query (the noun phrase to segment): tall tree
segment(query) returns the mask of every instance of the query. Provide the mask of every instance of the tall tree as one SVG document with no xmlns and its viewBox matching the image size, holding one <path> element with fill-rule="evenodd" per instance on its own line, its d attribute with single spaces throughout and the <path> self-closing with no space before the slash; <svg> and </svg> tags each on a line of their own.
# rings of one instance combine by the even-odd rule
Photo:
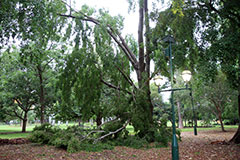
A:
<svg viewBox="0 0 240 160">
<path fill-rule="evenodd" d="M 227 83 L 226 78 L 222 73 L 219 73 L 219 74 L 216 79 L 215 82 L 203 83 L 201 88 L 202 94 L 201 93 L 200 97 L 205 97 L 202 99 L 206 99 L 210 102 L 211 110 L 216 116 L 217 118 L 220 122 L 222 131 L 225 131 L 223 123 L 223 113 L 225 109 L 225 108 L 230 101 L 230 98 L 234 95 L 231 93 L 233 93 L 231 89 Z"/>
<path fill-rule="evenodd" d="M 102 84 L 106 86 L 126 94 L 129 100 L 129 104 L 132 108 L 129 112 L 131 118 L 131 122 L 138 134 L 142 137 L 153 134 L 150 129 L 153 127 L 153 107 L 150 96 L 150 86 L 149 82 L 156 72 L 152 74 L 150 72 L 150 61 L 153 57 L 152 55 L 153 49 L 151 46 L 151 33 L 149 23 L 148 0 L 141 0 L 137 2 L 139 9 L 138 39 L 136 43 L 130 39 L 124 39 L 120 34 L 122 27 L 122 17 L 111 17 L 107 12 L 100 10 L 99 15 L 96 15 L 95 11 L 84 5 L 80 11 L 75 11 L 71 8 L 71 14 L 59 13 L 59 15 L 68 18 L 72 18 L 74 23 L 75 28 L 74 32 L 76 36 L 75 41 L 75 46 L 71 57 L 65 71 L 65 75 L 71 75 L 67 77 L 63 75 L 63 89 L 66 95 L 71 92 L 71 88 L 75 88 L 79 91 L 89 90 L 88 86 L 90 83 L 93 88 L 87 97 L 85 93 L 81 93 L 85 98 L 83 102 L 87 102 L 87 99 L 91 97 L 92 101 L 84 106 L 90 105 L 99 99 L 98 93 L 100 90 Z M 134 84 L 130 77 L 130 71 L 136 72 L 138 81 L 137 86 Z M 78 73 L 85 75 L 85 69 L 81 68 L 82 64 L 86 68 L 88 75 L 87 79 L 81 78 L 77 78 L 78 74 L 73 70 L 78 70 Z M 89 26 L 89 21 L 90 22 L 96 25 L 93 27 Z M 76 62 L 81 62 L 80 64 Z"/>
</svg>

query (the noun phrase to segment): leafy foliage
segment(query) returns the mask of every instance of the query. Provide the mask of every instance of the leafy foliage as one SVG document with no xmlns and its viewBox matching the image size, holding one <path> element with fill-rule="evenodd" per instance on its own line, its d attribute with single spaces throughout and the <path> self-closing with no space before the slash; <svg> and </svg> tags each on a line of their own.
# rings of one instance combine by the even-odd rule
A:
<svg viewBox="0 0 240 160">
<path fill-rule="evenodd" d="M 57 147 L 66 149 L 67 151 L 71 153 L 83 150 L 88 151 L 97 152 L 95 151 L 100 151 L 104 149 L 112 149 L 116 145 L 126 146 L 136 148 L 140 148 L 148 146 L 150 137 L 145 136 L 144 138 L 140 138 L 139 136 L 135 135 L 128 135 L 128 131 L 119 132 L 117 136 L 113 136 L 98 142 L 94 144 L 94 140 L 100 136 L 104 133 L 108 131 L 113 131 L 109 126 L 105 126 L 107 131 L 102 131 L 100 132 L 92 130 L 85 130 L 78 126 L 71 126 L 66 129 L 62 129 L 53 126 L 47 123 L 43 124 L 43 125 L 35 127 L 30 137 L 31 141 L 36 143 L 53 145 Z M 161 146 L 167 146 L 170 139 L 171 130 L 164 127 L 160 127 L 157 129 L 158 133 L 153 130 L 155 138 L 156 145 Z"/>
</svg>

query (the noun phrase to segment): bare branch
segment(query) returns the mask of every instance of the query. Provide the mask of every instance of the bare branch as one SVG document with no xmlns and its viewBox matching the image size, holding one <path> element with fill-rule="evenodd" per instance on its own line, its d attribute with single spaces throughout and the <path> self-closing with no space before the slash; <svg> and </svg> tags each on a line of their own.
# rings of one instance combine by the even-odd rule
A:
<svg viewBox="0 0 240 160">
<path fill-rule="evenodd" d="M 145 23 L 145 36 L 146 50 L 146 54 L 145 58 L 146 64 L 146 70 L 149 78 L 150 74 L 150 56 L 151 52 L 150 45 L 150 30 L 149 21 L 148 6 L 148 1 L 146 0 L 144 0 L 144 7 Z"/>
<path fill-rule="evenodd" d="M 144 49 L 143 45 L 144 47 L 143 43 L 144 45 L 143 36 L 143 22 L 144 18 L 143 14 L 144 16 L 143 9 L 143 5 L 139 4 L 141 5 L 139 11 L 139 16 L 140 14 L 139 19 L 138 32 L 138 36 L 139 52 L 139 65 L 140 65 L 139 67 L 140 71 L 144 71 L 145 66 L 144 61 Z"/>
<path fill-rule="evenodd" d="M 91 134 L 96 133 L 103 133 L 106 131 L 102 130 L 94 130 L 90 132 L 85 136 L 82 137 L 84 138 L 80 141 L 83 141 L 87 139 L 88 140 L 97 140 L 93 138 L 88 138 Z M 105 123 L 104 123 L 97 127 L 97 129 L 100 129 L 102 126 L 107 124 L 108 123 L 112 122 L 119 121 L 117 117 L 116 119 L 114 119 Z"/>
<path fill-rule="evenodd" d="M 102 136 L 96 139 L 95 139 L 94 143 L 96 143 L 106 137 L 119 132 L 125 128 L 127 128 L 125 127 L 129 124 L 130 120 L 128 120 L 122 127 L 112 132 L 109 132 L 109 133 Z"/>
<path fill-rule="evenodd" d="M 119 91 L 123 91 L 131 95 L 132 95 L 132 93 L 124 89 L 122 89 L 119 87 L 113 85 L 105 81 L 101 78 L 101 82 L 108 86 L 109 87 L 115 89 Z"/>
<path fill-rule="evenodd" d="M 99 129 L 102 127 L 102 126 L 107 124 L 111 122 L 119 121 L 119 118 L 118 117 L 114 119 L 107 122 L 103 123 L 96 128 Z"/>
<path fill-rule="evenodd" d="M 123 76 L 127 81 L 129 84 L 135 88 L 136 88 L 136 87 L 133 82 L 131 78 L 127 75 L 125 74 L 123 70 L 122 70 L 117 66 L 115 66 L 118 70 Z"/>
<path fill-rule="evenodd" d="M 20 116 L 15 110 L 13 111 L 15 115 L 15 116 L 22 120 L 24 119 L 21 117 L 22 116 L 22 112 Z"/>
</svg>

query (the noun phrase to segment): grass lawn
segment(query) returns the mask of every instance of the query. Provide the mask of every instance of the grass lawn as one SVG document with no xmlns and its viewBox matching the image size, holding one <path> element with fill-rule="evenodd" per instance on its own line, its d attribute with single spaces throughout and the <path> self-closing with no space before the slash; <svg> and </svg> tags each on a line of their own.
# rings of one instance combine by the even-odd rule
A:
<svg viewBox="0 0 240 160">
<path fill-rule="evenodd" d="M 8 134 L 0 134 L 0 138 L 3 139 L 8 139 L 23 138 L 28 138 L 28 136 L 32 133 L 10 133 Z"/>
<path fill-rule="evenodd" d="M 0 125 L 0 133 L 9 132 L 21 132 L 22 129 L 20 125 Z M 34 125 L 31 125 L 27 126 L 26 130 L 28 131 L 32 131 L 32 129 L 36 126 Z"/>
<path fill-rule="evenodd" d="M 29 133 L 21 133 L 21 129 L 22 129 L 20 125 L 0 125 L 0 138 L 3 139 L 7 139 L 22 138 L 26 138 L 31 134 Z M 26 130 L 29 132 L 29 131 L 33 131 L 32 130 L 35 126 L 36 125 L 31 125 L 29 126 L 28 126 Z M 14 132 L 12 133 L 6 134 L 4 134 L 8 132 Z M 20 132 L 18 133 L 14 133 L 15 132 Z"/>
<path fill-rule="evenodd" d="M 22 138 L 26 138 L 31 134 L 29 133 L 21 133 L 21 126 L 19 125 L 0 125 L 0 138 L 5 139 Z M 197 128 L 197 131 L 217 130 L 221 130 L 220 124 L 216 126 L 205 128 Z M 134 133 L 134 131 L 133 126 L 129 125 L 128 124 L 127 129 L 132 136 Z M 193 128 L 184 128 L 179 130 L 181 130 L 181 132 L 193 132 Z M 224 125 L 225 129 L 228 130 L 230 128 L 236 128 L 239 126 L 237 125 Z M 60 127 L 60 128 L 65 129 L 69 126 L 76 125 L 78 124 L 70 123 L 67 127 L 65 124 L 61 124 Z M 36 125 L 31 125 L 27 126 L 27 132 L 32 131 L 35 126 Z M 84 126 L 87 127 L 91 128 L 89 123 L 85 123 Z M 4 134 L 7 132 L 20 132 L 18 133 L 14 133 Z M 170 127 L 172 126 L 167 125 Z"/>
<path fill-rule="evenodd" d="M 219 125 L 216 126 L 210 127 L 203 128 L 205 127 L 200 128 L 202 127 L 199 128 L 198 126 L 197 131 L 201 131 L 216 130 L 221 130 L 221 126 Z M 225 130 L 227 130 L 231 128 L 236 128 L 239 126 L 237 125 L 224 125 Z M 192 128 L 184 128 L 179 130 L 181 130 L 181 132 L 188 132 L 192 131 L 193 133 L 194 129 Z"/>
</svg>

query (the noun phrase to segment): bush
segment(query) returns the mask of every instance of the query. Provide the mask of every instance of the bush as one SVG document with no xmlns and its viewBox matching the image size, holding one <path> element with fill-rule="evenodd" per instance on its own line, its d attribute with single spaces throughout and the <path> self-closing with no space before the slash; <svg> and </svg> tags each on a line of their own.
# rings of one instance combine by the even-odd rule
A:
<svg viewBox="0 0 240 160">
<path fill-rule="evenodd" d="M 88 135 L 91 130 L 85 130 L 77 126 L 72 126 L 65 129 L 61 129 L 53 126 L 49 124 L 43 124 L 43 125 L 35 127 L 30 138 L 31 141 L 36 143 L 52 145 L 57 147 L 66 149 L 69 153 L 73 153 L 82 150 L 95 152 L 100 151 L 104 149 L 113 149 L 117 145 L 126 146 L 134 148 L 140 148 L 148 146 L 149 142 L 155 142 L 156 146 L 166 146 L 171 139 L 171 129 L 159 124 L 154 124 L 151 130 L 149 130 L 149 134 L 146 134 L 143 138 L 137 135 L 133 136 L 128 135 L 128 130 L 123 130 L 118 133 L 108 137 L 102 141 L 94 144 L 94 140 L 100 136 L 102 136 L 102 133 L 95 133 Z M 113 126 L 109 125 L 104 127 L 105 132 L 103 133 L 108 133 L 117 129 L 121 127 L 121 124 L 115 122 Z M 180 136 L 180 132 L 178 132 L 179 138 Z M 88 136 L 90 137 L 86 138 L 87 134 Z"/>
<path fill-rule="evenodd" d="M 87 130 L 83 130 L 83 129 L 77 126 L 72 126 L 62 130 L 53 126 L 49 124 L 43 124 L 43 125 L 35 127 L 30 137 L 30 141 L 41 144 L 46 144 L 56 146 L 56 147 L 65 149 L 70 153 L 72 153 L 83 150 L 88 151 L 94 151 L 92 152 L 100 151 L 104 149 L 113 149 L 113 148 L 110 144 L 104 143 L 105 144 L 99 143 L 93 144 L 93 142 L 89 140 L 83 140 L 84 136 L 86 136 L 87 132 Z"/>
<path fill-rule="evenodd" d="M 126 138 L 122 139 L 120 138 L 116 144 L 116 145 L 125 146 L 137 149 L 141 148 L 148 144 L 149 143 L 145 140 L 147 139 L 142 138 L 137 137 L 139 136 L 129 136 Z"/>
<path fill-rule="evenodd" d="M 52 138 L 56 132 L 60 131 L 60 129 L 55 127 L 50 124 L 47 123 L 40 126 L 37 126 L 34 128 L 32 133 L 29 139 L 31 141 L 36 143 L 45 144 L 49 144 L 49 143 L 52 139 Z"/>
<path fill-rule="evenodd" d="M 37 143 L 44 144 L 48 144 L 52 136 L 53 135 L 43 131 L 40 131 L 37 130 L 33 132 L 29 139 L 31 141 Z"/>
<path fill-rule="evenodd" d="M 79 144 L 81 144 L 81 143 L 78 138 L 74 137 L 72 137 L 67 144 L 67 152 L 72 153 L 76 152 L 81 150 L 81 148 Z"/>
<path fill-rule="evenodd" d="M 51 145 L 53 145 L 60 148 L 67 149 L 68 147 L 69 141 L 73 138 L 71 137 L 75 137 L 74 134 L 66 132 L 66 130 L 61 130 L 57 132 L 52 136 L 52 137 L 49 143 Z"/>
</svg>

